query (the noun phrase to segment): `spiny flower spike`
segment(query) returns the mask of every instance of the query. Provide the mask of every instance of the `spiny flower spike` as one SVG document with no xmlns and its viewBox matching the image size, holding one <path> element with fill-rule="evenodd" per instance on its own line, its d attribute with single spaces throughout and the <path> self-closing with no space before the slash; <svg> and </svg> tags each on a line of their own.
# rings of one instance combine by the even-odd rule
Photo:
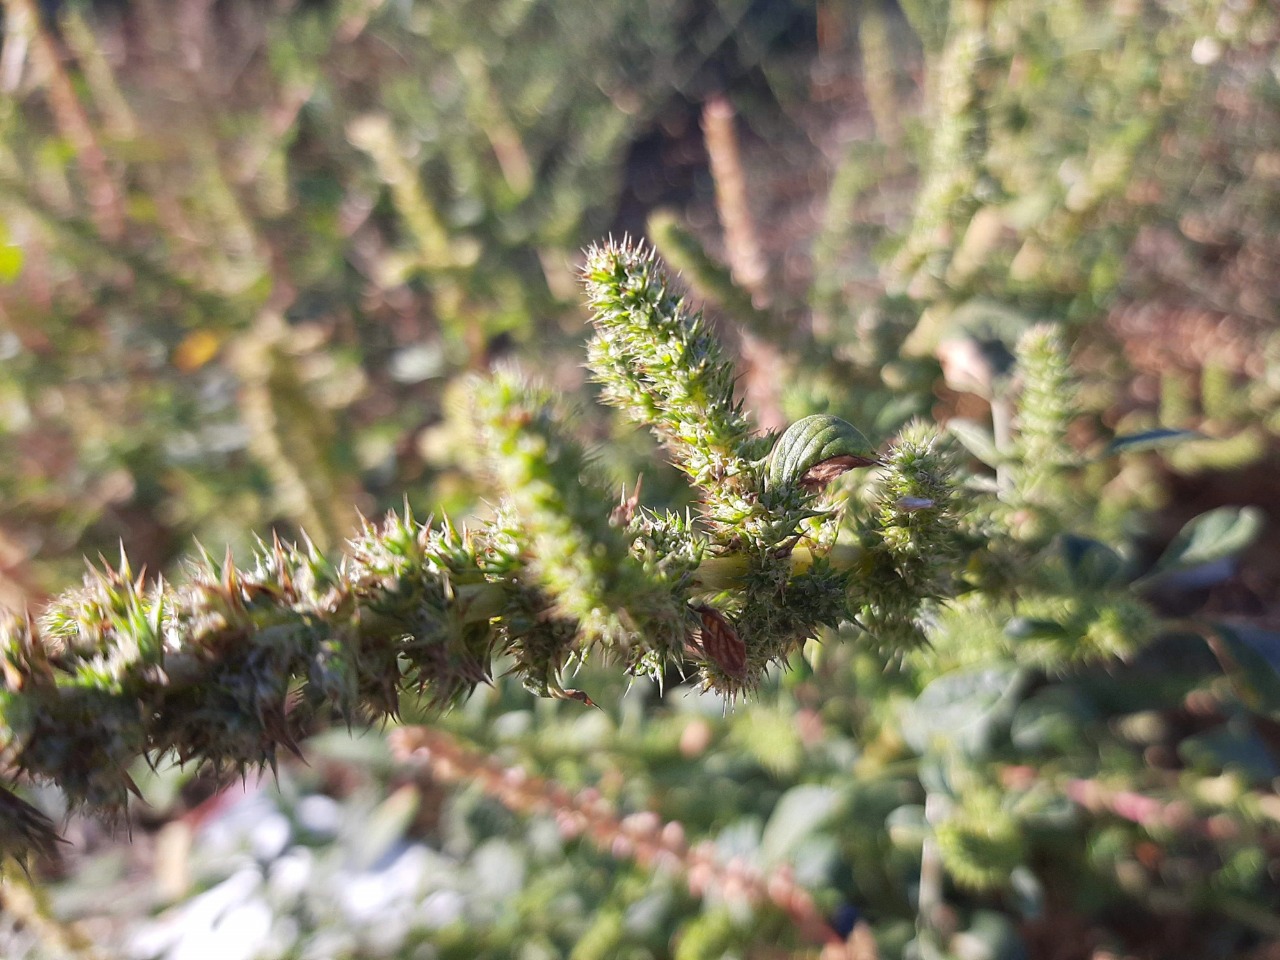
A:
<svg viewBox="0 0 1280 960">
<path fill-rule="evenodd" d="M 753 427 L 733 395 L 736 372 L 700 315 L 689 310 L 682 297 L 673 292 L 663 266 L 651 249 L 625 241 L 589 248 L 583 278 L 596 332 L 588 347 L 588 366 L 603 389 L 603 401 L 624 411 L 631 419 L 651 427 L 692 483 L 714 498 L 725 485 L 750 489 L 757 485 L 750 461 L 761 453 L 752 439 Z"/>
<path fill-rule="evenodd" d="M 709 328 L 673 289 L 654 252 L 625 240 L 589 249 L 583 276 L 595 333 L 588 347 L 588 363 L 606 402 L 621 409 L 631 419 L 651 427 L 676 464 L 698 489 L 702 515 L 697 521 L 708 537 L 705 552 L 710 562 L 734 566 L 738 591 L 728 596 L 711 595 L 696 599 L 715 602 L 697 607 L 699 639 L 690 648 L 701 665 L 704 685 L 730 695 L 754 689 L 770 664 L 782 661 L 820 626 L 833 626 L 850 618 L 846 597 L 851 588 L 848 571 L 836 570 L 812 549 L 827 552 L 841 517 L 817 503 L 828 484 L 846 470 L 881 464 L 869 442 L 850 424 L 831 416 L 808 417 L 777 436 L 756 434 L 733 394 L 735 372 Z M 808 538 L 813 561 L 793 577 L 792 552 Z"/>
<path fill-rule="evenodd" d="M 581 444 L 565 429 L 566 413 L 550 393 L 525 384 L 513 376 L 502 374 L 475 384 L 474 414 L 489 466 L 503 488 L 509 505 L 522 525 L 528 544 L 530 570 L 549 601 L 552 616 L 576 622 L 582 641 L 576 653 L 583 655 L 593 646 L 635 670 L 643 665 L 659 671 L 680 657 L 693 621 L 687 605 L 688 571 L 647 566 L 632 555 L 630 538 L 612 523 L 611 495 L 596 477 Z"/>
<path fill-rule="evenodd" d="M 957 469 L 955 456 L 937 431 L 920 423 L 910 423 L 884 458 L 885 469 L 876 494 L 874 512 L 862 517 L 858 525 L 859 540 L 865 552 L 858 573 L 859 596 L 853 609 L 856 623 L 887 651 L 911 649 L 926 642 L 921 623 L 927 606 L 953 594 L 953 580 L 962 550 L 958 517 L 962 506 L 954 479 Z"/>
<path fill-rule="evenodd" d="M 841 513 L 819 503 L 824 487 L 844 468 L 877 462 L 862 434 L 835 418 L 812 419 L 784 433 L 772 458 L 773 436 L 755 437 L 732 394 L 734 372 L 706 327 L 669 290 L 658 261 L 642 248 L 610 244 L 590 254 L 586 277 L 598 328 L 591 361 L 610 401 L 653 428 L 700 491 L 704 516 L 658 512 L 639 506 L 638 490 L 621 501 L 596 475 L 558 397 L 506 373 L 474 384 L 467 424 L 483 453 L 484 474 L 503 494 L 494 517 L 473 527 L 417 522 L 409 510 L 361 526 L 344 557 L 329 558 L 304 534 L 300 544 L 259 540 L 242 568 L 228 550 L 220 561 L 199 545 L 185 583 L 145 582 L 123 555 L 118 565 L 89 570 L 82 587 L 57 597 L 40 617 L 0 621 L 0 789 L 22 777 L 59 784 L 71 805 L 118 813 L 137 789 L 126 772 L 136 760 L 171 756 L 227 774 L 273 766 L 281 749 L 293 752 L 314 717 L 331 715 L 350 724 L 394 717 L 405 691 L 445 709 L 492 679 L 494 657 L 504 653 L 529 691 L 591 705 L 590 697 L 561 683 L 566 670 L 592 656 L 656 678 L 692 659 L 705 687 L 732 697 L 749 691 L 816 631 L 857 617 L 883 635 L 916 642 L 921 604 L 946 594 L 955 555 L 951 465 L 929 431 L 909 432 L 884 455 L 879 511 L 863 511 L 852 532 L 859 543 L 836 548 Z M 18 855 L 43 843 L 39 819 L 11 804 L 8 848 Z"/>
</svg>

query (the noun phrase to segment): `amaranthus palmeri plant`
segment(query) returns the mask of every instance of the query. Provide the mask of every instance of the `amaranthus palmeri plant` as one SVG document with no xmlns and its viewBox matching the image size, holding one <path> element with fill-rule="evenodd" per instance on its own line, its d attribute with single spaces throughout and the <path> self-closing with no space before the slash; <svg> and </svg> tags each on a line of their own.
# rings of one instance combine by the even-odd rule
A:
<svg viewBox="0 0 1280 960">
<path fill-rule="evenodd" d="M 856 428 L 831 416 L 807 417 L 776 436 L 758 434 L 733 394 L 734 372 L 712 332 L 672 289 L 660 265 L 644 247 L 622 242 L 589 250 L 584 275 L 595 329 L 588 360 L 605 402 L 652 429 L 700 498 L 697 515 L 654 512 L 608 490 L 554 395 L 508 372 L 474 382 L 463 417 L 476 440 L 482 471 L 502 493 L 492 516 L 466 526 L 416 521 L 409 511 L 364 526 L 335 560 L 310 543 L 263 542 L 242 567 L 201 550 L 185 583 L 149 582 L 127 562 L 91 570 L 81 588 L 58 597 L 41 615 L 8 621 L 1 634 L 0 745 L 10 783 L 20 775 L 58 784 L 72 805 L 119 812 L 136 789 L 127 771 L 135 759 L 167 756 L 232 774 L 275 763 L 280 747 L 292 751 L 313 716 L 335 714 L 350 724 L 394 716 L 405 690 L 446 708 L 492 677 L 499 657 L 536 694 L 591 703 L 588 693 L 562 686 L 565 672 L 590 656 L 660 681 L 672 673 L 695 671 L 702 686 L 732 697 L 748 692 L 821 628 L 856 622 L 885 644 L 912 644 L 920 637 L 917 621 L 933 599 L 946 594 L 957 541 L 951 461 L 933 432 L 912 426 L 880 458 Z M 5 790 L 0 796 L 0 833 L 15 856 L 48 843 L 53 831 L 34 810 Z M 873 498 L 846 498 L 840 510 L 823 498 L 830 482 L 849 469 L 873 466 L 884 472 Z"/>
</svg>

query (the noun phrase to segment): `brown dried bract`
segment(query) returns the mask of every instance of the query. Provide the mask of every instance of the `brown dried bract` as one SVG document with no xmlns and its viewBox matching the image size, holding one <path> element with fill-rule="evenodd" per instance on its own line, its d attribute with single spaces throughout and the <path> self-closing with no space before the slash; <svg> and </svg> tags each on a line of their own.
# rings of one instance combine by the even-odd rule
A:
<svg viewBox="0 0 1280 960">
<path fill-rule="evenodd" d="M 570 688 L 565 688 L 559 691 L 559 699 L 571 700 L 579 702 L 591 707 L 601 709 L 598 704 L 594 701 L 582 690 Z"/>
<path fill-rule="evenodd" d="M 824 460 L 809 468 L 798 483 L 806 492 L 813 493 L 824 488 L 833 480 L 852 469 L 880 464 L 878 459 L 849 455 L 843 455 Z"/>
<path fill-rule="evenodd" d="M 745 678 L 747 658 L 745 645 L 734 627 L 720 612 L 709 606 L 701 606 L 697 608 L 700 617 L 701 625 L 698 641 L 704 655 L 718 666 L 728 675 L 737 679 Z"/>
<path fill-rule="evenodd" d="M 629 498 L 624 488 L 621 495 L 619 505 L 610 512 L 609 522 L 611 526 L 624 528 L 630 524 L 638 509 L 643 479 L 641 474 L 637 479 L 633 492 Z"/>
</svg>

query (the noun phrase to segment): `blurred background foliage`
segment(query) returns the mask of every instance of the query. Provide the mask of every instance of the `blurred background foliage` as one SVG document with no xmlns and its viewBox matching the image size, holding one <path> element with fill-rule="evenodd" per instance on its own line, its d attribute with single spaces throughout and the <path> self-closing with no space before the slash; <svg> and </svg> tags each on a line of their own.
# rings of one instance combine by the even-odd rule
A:
<svg viewBox="0 0 1280 960">
<path fill-rule="evenodd" d="M 600 711 L 530 698 L 500 681 L 435 727 L 448 733 L 421 763 L 406 740 L 329 731 L 275 781 L 225 789 L 166 768 L 136 776 L 151 805 L 124 836 L 76 819 L 73 850 L 38 868 L 38 889 L 10 875 L 0 940 L 11 957 L 898 957 L 1280 956 L 1280 699 L 1248 683 L 1278 661 L 1275 552 L 1248 546 L 1275 505 L 1276 432 L 1280 430 L 1280 17 L 1262 0 L 654 0 L 5 1 L 0 77 L 0 602 L 36 606 L 122 540 L 148 571 L 169 573 L 194 539 L 239 551 L 271 528 L 338 550 L 357 520 L 408 501 L 422 514 L 481 510 L 444 415 L 462 374 L 512 362 L 584 397 L 578 251 L 607 232 L 649 236 L 739 352 L 744 400 L 766 428 L 830 411 L 882 441 L 916 415 L 945 421 L 974 459 L 972 537 L 1005 544 L 974 556 L 967 593 L 939 615 L 926 647 L 888 658 L 862 635 L 814 645 L 750 705 L 588 675 Z M 681 506 L 681 489 L 646 438 L 587 413 L 600 460 L 621 485 L 643 472 L 646 503 Z M 1220 619 L 1213 655 L 1166 618 L 1206 612 Z M 1041 321 L 1057 322 L 1072 347 L 1072 369 L 1053 341 L 1024 336 Z"/>
</svg>

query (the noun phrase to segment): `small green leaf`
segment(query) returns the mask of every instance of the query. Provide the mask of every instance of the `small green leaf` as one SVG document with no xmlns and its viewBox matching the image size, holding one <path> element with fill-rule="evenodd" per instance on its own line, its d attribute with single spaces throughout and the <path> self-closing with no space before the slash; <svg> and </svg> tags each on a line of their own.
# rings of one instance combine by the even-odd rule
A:
<svg viewBox="0 0 1280 960">
<path fill-rule="evenodd" d="M 931 830 L 926 818 L 924 805 L 919 804 L 907 804 L 894 809 L 885 819 L 885 827 L 890 842 L 894 847 L 917 854 L 925 840 L 929 837 Z"/>
<path fill-rule="evenodd" d="M 1161 574 L 1190 568 L 1236 556 L 1251 545 L 1261 531 L 1264 523 L 1263 512 L 1255 507 L 1221 507 L 1195 518 L 1183 527 L 1156 564 L 1156 573 Z"/>
<path fill-rule="evenodd" d="M 362 841 L 358 861 L 361 868 L 367 869 L 384 857 L 404 836 L 419 808 L 421 798 L 417 788 L 407 785 L 399 788 L 370 813 L 362 828 Z"/>
<path fill-rule="evenodd" d="M 1265 743 L 1249 721 L 1247 714 L 1241 711 L 1226 724 L 1182 740 L 1177 747 L 1178 756 L 1187 767 L 1208 776 L 1214 776 L 1230 771 L 1243 775 L 1252 786 L 1266 787 L 1280 772 Z"/>
<path fill-rule="evenodd" d="M 1097 710 L 1091 702 L 1072 686 L 1048 686 L 1029 697 L 1019 705 L 1011 720 L 1010 739 L 1018 749 L 1027 753 L 1049 753 L 1063 756 L 1081 748 L 1092 749 L 1084 732 L 1087 725 L 1097 719 Z"/>
<path fill-rule="evenodd" d="M 947 429 L 971 454 L 986 465 L 994 467 L 1000 464 L 1003 459 L 997 447 L 993 434 L 975 421 L 957 417 L 947 422 Z"/>
<path fill-rule="evenodd" d="M 1023 918 L 1034 919 L 1042 915 L 1044 907 L 1045 895 L 1044 887 L 1033 870 L 1025 866 L 1018 866 L 1010 873 L 1010 892 L 1013 896 L 1013 900 Z"/>
<path fill-rule="evenodd" d="M 1280 634 L 1263 630 L 1229 625 L 1216 622 L 1211 625 L 1213 630 L 1208 642 L 1241 702 L 1252 711 L 1280 720 Z"/>
<path fill-rule="evenodd" d="M 1047 639 L 1064 639 L 1067 635 L 1067 630 L 1061 623 L 1052 620 L 1022 617 L 1014 617 L 1007 622 L 1004 631 L 1006 636 L 1014 640 Z"/>
<path fill-rule="evenodd" d="M 1059 546 L 1069 574 L 1075 586 L 1085 590 L 1100 589 L 1114 584 L 1124 568 L 1124 561 L 1112 548 L 1096 540 L 1067 533 L 1060 538 Z"/>
<path fill-rule="evenodd" d="M 950 944 L 952 955 L 990 960 L 1019 960 L 1028 954 L 1012 920 L 1004 915 L 992 910 L 979 910 L 974 912 L 969 928 L 955 935 Z"/>
<path fill-rule="evenodd" d="M 1012 663 L 948 674 L 931 682 L 907 709 L 902 718 L 902 736 L 912 750 L 921 755 L 937 750 L 952 750 L 971 757 L 979 757 L 986 753 L 1002 728 L 1006 727 L 1022 696 L 1026 681 L 1026 673 Z"/>
<path fill-rule="evenodd" d="M 856 467 L 873 465 L 878 462 L 874 450 L 860 431 L 846 421 L 831 415 L 819 414 L 806 417 L 790 425 L 777 440 L 769 455 L 767 469 L 767 488 L 774 490 L 783 490 L 798 486 L 810 491 L 820 489 L 837 476 Z"/>
<path fill-rule="evenodd" d="M 839 805 L 840 795 L 836 788 L 814 784 L 802 784 L 789 789 L 779 800 L 763 832 L 760 847 L 762 862 L 769 865 L 784 861 L 802 842 L 829 820 Z"/>
<path fill-rule="evenodd" d="M 1103 458 L 1126 453 L 1142 452 L 1169 446 L 1189 440 L 1199 439 L 1204 436 L 1195 431 L 1167 428 L 1158 428 L 1133 434 L 1116 436 L 1107 444 L 1102 453 Z"/>
<path fill-rule="evenodd" d="M 485 897 L 495 903 L 501 903 L 516 895 L 524 883 L 527 869 L 526 857 L 515 844 L 502 837 L 492 837 L 480 844 L 471 855 L 471 866 L 479 886 L 484 891 Z"/>
</svg>

